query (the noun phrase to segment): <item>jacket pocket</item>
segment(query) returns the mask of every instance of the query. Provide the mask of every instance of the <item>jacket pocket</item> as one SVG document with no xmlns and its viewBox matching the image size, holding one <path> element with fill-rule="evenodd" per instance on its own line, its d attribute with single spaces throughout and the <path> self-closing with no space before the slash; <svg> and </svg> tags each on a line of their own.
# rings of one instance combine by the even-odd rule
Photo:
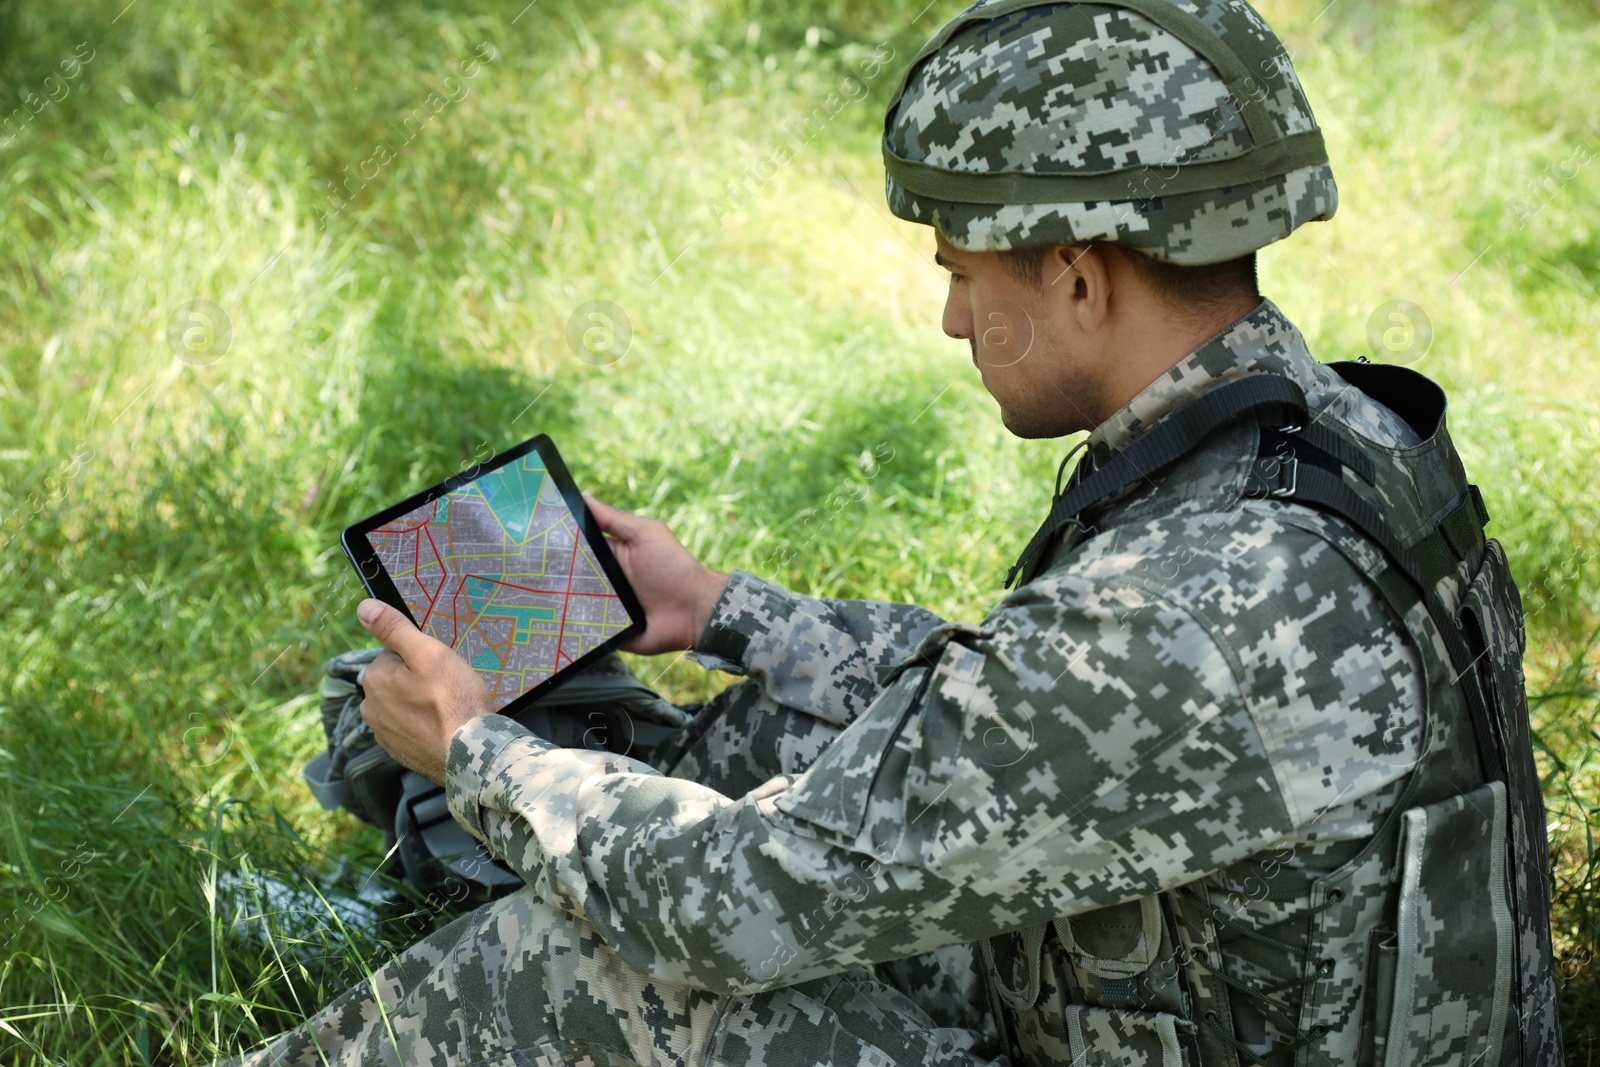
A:
<svg viewBox="0 0 1600 1067">
<path fill-rule="evenodd" d="M 890 751 L 928 671 L 924 669 L 901 672 L 866 710 L 836 737 L 796 782 L 773 800 L 774 806 L 792 817 L 843 836 L 847 841 L 856 838 L 862 827 L 873 782 L 885 757 Z"/>
<path fill-rule="evenodd" d="M 1190 1063 L 1180 1036 L 1192 1032 L 1193 1025 L 1167 1013 L 1131 1011 L 1073 1005 L 1066 1009 L 1067 1038 L 1072 1067 L 1184 1067 Z"/>
<path fill-rule="evenodd" d="M 1469 792 L 1404 812 L 1399 844 L 1400 872 L 1393 996 L 1383 1062 L 1388 1067 L 1444 1067 L 1483 1055 L 1482 1063 L 1497 1063 L 1511 1001 L 1514 925 L 1507 901 L 1506 840 L 1507 799 L 1504 783 L 1491 782 Z"/>
<path fill-rule="evenodd" d="M 950 676 L 953 657 L 967 674 L 981 667 L 982 656 L 956 641 L 957 637 L 980 638 L 991 635 L 985 628 L 965 623 L 944 623 L 927 633 L 913 652 L 887 675 L 885 688 L 867 709 L 837 736 L 818 759 L 772 803 L 779 811 L 852 841 L 859 835 L 867 818 L 873 787 L 886 761 L 894 762 L 876 815 L 873 854 L 891 855 L 906 832 L 907 808 L 931 786 L 935 795 L 942 797 L 950 769 L 949 761 L 940 761 L 937 771 L 927 771 L 929 735 L 959 749 L 962 742 L 960 723 L 912 722 L 932 678 Z M 944 709 L 942 703 L 938 709 L 924 708 L 923 718 Z M 934 785 L 933 777 L 939 773 L 947 776 Z"/>
</svg>

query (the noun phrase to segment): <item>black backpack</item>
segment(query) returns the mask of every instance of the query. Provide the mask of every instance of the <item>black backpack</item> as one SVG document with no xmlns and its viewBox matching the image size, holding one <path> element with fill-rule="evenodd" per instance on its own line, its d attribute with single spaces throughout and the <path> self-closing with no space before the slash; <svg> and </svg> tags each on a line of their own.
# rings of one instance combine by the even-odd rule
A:
<svg viewBox="0 0 1600 1067">
<path fill-rule="evenodd" d="M 372 647 L 343 653 L 327 661 L 321 692 L 321 711 L 328 747 L 307 764 L 302 772 L 313 794 L 325 809 L 343 808 L 383 831 L 387 874 L 408 884 L 428 899 L 457 899 L 461 888 L 484 890 L 476 895 L 494 897 L 523 884 L 515 871 L 491 856 L 450 816 L 443 788 L 401 765 L 379 746 L 359 711 L 365 695 L 359 682 L 361 671 L 384 650 Z M 587 666 L 513 718 L 539 736 L 560 745 L 628 755 L 646 761 L 692 718 L 694 707 L 675 707 L 639 680 L 617 654 L 612 653 Z"/>
</svg>

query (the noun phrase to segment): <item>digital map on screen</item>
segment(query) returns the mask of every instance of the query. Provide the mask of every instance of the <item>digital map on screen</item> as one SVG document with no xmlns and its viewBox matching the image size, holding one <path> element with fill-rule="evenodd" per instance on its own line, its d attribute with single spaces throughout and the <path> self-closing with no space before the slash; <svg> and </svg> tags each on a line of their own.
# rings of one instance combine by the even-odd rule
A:
<svg viewBox="0 0 1600 1067">
<path fill-rule="evenodd" d="M 422 630 L 454 648 L 483 675 L 498 709 L 629 625 L 627 613 L 537 453 L 530 453 L 368 533 L 368 540 Z"/>
</svg>

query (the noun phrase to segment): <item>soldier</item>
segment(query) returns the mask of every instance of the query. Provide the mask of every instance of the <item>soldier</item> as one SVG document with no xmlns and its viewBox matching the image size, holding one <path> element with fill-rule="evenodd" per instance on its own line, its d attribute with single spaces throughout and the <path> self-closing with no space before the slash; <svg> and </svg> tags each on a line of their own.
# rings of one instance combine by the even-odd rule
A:
<svg viewBox="0 0 1600 1067">
<path fill-rule="evenodd" d="M 1090 431 L 1082 457 L 1011 577 L 1022 579 L 980 623 L 946 622 L 918 606 L 805 597 L 739 569 L 725 577 L 696 563 L 663 524 L 590 501 L 650 619 L 633 652 L 691 651 L 701 664 L 747 676 L 708 704 L 659 763 L 552 746 L 489 707 L 475 672 L 391 608 L 366 600 L 359 618 L 388 651 L 366 671 L 364 717 L 395 758 L 446 787 L 453 816 L 527 885 L 432 933 L 247 1064 L 1337 1064 L 1556 1063 L 1560 1057 L 1546 924 L 1542 809 L 1531 773 L 1514 587 L 1443 426 L 1443 396 L 1422 376 L 1396 368 L 1315 363 L 1300 332 L 1255 288 L 1254 251 L 1335 210 L 1337 193 L 1317 125 L 1280 43 L 1243 0 L 1119 0 L 1084 5 L 982 0 L 945 26 L 913 60 L 888 110 L 884 148 L 891 209 L 935 228 L 940 263 L 952 272 L 943 328 L 965 340 L 1008 429 L 1026 438 Z"/>
</svg>

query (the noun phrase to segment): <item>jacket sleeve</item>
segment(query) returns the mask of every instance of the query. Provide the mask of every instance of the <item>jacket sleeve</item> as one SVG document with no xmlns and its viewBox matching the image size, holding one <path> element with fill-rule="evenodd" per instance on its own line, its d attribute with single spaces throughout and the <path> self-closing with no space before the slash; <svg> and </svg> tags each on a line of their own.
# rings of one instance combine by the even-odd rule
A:
<svg viewBox="0 0 1600 1067">
<path fill-rule="evenodd" d="M 887 672 L 906 657 L 928 633 L 945 620 L 914 604 L 815 598 L 793 592 L 742 570 L 735 570 L 689 657 L 708 667 L 753 676 L 777 703 L 842 727 L 855 719 L 880 693 Z"/>
<path fill-rule="evenodd" d="M 875 697 L 852 692 L 861 712 L 803 776 L 778 778 L 736 800 L 622 757 L 554 749 L 501 716 L 486 716 L 458 729 L 449 748 L 447 798 L 458 821 L 521 874 L 543 900 L 589 920 L 629 964 L 655 977 L 723 992 L 749 992 L 981 938 L 1178 885 L 1248 856 L 1290 832 L 1294 823 L 1239 681 L 1241 666 L 1222 630 L 1236 626 L 1114 575 L 1065 573 L 1044 575 L 1007 598 L 981 626 L 952 623 L 932 628 Z M 760 649 L 752 640 L 742 653 L 745 667 L 785 686 L 787 648 Z M 863 677 L 867 656 L 850 651 L 832 660 L 844 678 Z M 814 690 L 830 675 L 819 668 L 805 676 Z"/>
<path fill-rule="evenodd" d="M 456 818 L 551 904 L 586 918 L 630 965 L 655 977 L 724 992 L 748 992 L 983 938 L 1171 888 L 1233 864 L 1315 824 L 1334 803 L 1367 803 L 1407 774 L 1422 750 L 1420 665 L 1367 577 L 1317 536 L 1260 514 L 1211 523 L 1200 514 L 1094 539 L 1094 548 L 1007 596 L 981 625 L 946 623 L 929 628 L 905 661 L 880 675 L 882 686 L 803 775 L 776 778 L 737 800 L 611 754 L 554 749 L 502 716 L 485 716 L 457 730 L 448 755 L 447 800 Z M 782 681 L 792 646 L 748 642 L 741 656 L 748 671 Z M 839 656 L 840 677 L 864 678 L 869 655 Z"/>
</svg>

